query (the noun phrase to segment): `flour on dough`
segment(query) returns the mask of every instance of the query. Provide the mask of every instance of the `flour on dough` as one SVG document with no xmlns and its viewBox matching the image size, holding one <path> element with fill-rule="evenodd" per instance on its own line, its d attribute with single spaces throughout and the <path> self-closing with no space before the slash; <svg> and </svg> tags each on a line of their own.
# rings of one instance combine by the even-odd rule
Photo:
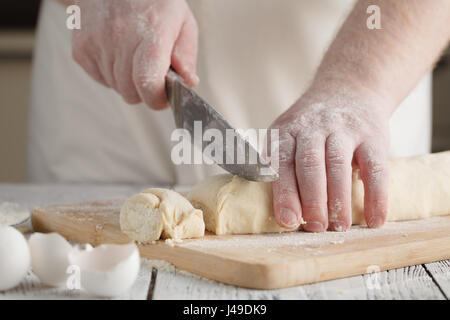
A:
<svg viewBox="0 0 450 320">
<path fill-rule="evenodd" d="M 193 238 L 203 236 L 205 228 L 202 211 L 194 208 L 188 200 L 178 193 L 167 189 L 153 188 L 144 191 L 128 199 L 121 208 L 120 217 L 120 222 L 121 230 L 133 240 L 144 243 L 148 243 L 163 238 L 176 239 Z"/>
<path fill-rule="evenodd" d="M 450 151 L 445 152 L 422 155 L 413 157 L 394 159 L 390 161 L 388 193 L 389 199 L 387 221 L 396 221 L 422 219 L 433 216 L 450 215 Z M 359 170 L 355 170 L 353 174 L 352 197 L 352 218 L 353 224 L 364 224 L 364 187 L 359 175 Z"/>
<path fill-rule="evenodd" d="M 289 231 L 278 226 L 273 215 L 271 183 L 257 182 L 251 182 L 236 176 L 225 174 L 210 177 L 196 185 L 189 194 L 188 198 L 195 207 L 203 210 L 206 229 L 219 235 L 228 234 L 244 234 Z M 394 221 L 420 219 L 433 216 L 450 214 L 450 152 L 445 152 L 408 158 L 390 160 L 389 196 L 388 221 Z M 354 170 L 353 175 L 352 198 L 352 214 L 353 224 L 364 224 L 364 209 L 363 205 L 364 193 L 363 184 L 359 177 L 359 170 Z"/>
<path fill-rule="evenodd" d="M 273 214 L 272 205 L 272 191 L 270 183 L 265 183 L 249 181 L 239 177 L 226 174 L 212 176 L 196 185 L 188 194 L 188 198 L 195 207 L 201 209 L 204 214 L 206 229 L 218 235 L 229 234 L 248 234 L 274 232 L 293 231 L 280 227 L 277 223 Z"/>
</svg>

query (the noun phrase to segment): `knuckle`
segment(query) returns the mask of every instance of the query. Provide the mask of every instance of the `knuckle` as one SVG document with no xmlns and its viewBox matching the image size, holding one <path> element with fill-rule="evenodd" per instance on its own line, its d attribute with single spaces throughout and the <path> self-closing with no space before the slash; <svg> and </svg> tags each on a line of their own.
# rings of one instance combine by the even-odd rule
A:
<svg viewBox="0 0 450 320">
<path fill-rule="evenodd" d="M 326 205 L 324 202 L 315 200 L 310 200 L 306 202 L 303 202 L 302 205 L 302 209 L 308 212 L 313 212 L 322 213 L 326 211 Z"/>
<path fill-rule="evenodd" d="M 387 174 L 387 167 L 385 163 L 381 161 L 373 159 L 369 159 L 366 163 L 366 169 L 368 177 L 369 180 L 373 180 L 381 178 Z"/>
<path fill-rule="evenodd" d="M 282 198 L 286 198 L 292 195 L 298 196 L 297 188 L 296 186 L 288 182 L 290 181 L 284 181 L 287 180 L 282 178 L 284 177 L 279 177 L 281 178 L 272 184 L 273 188 L 273 193 L 275 197 Z"/>
<path fill-rule="evenodd" d="M 289 167 L 293 165 L 294 161 L 294 153 L 295 147 L 294 140 L 288 135 L 281 134 L 277 141 L 273 143 L 273 148 L 272 150 L 275 154 L 278 153 L 278 155 L 280 166 Z"/>
<path fill-rule="evenodd" d="M 145 16 L 147 20 L 148 23 L 152 25 L 156 25 L 160 20 L 160 14 L 159 10 L 154 10 L 151 8 L 150 8 L 145 11 Z"/>
<path fill-rule="evenodd" d="M 146 74 L 140 73 L 138 73 L 134 75 L 134 80 L 137 85 L 142 86 L 145 82 L 146 84 L 147 78 L 148 78 Z"/>
<path fill-rule="evenodd" d="M 341 167 L 346 165 L 347 163 L 347 161 L 346 156 L 339 152 L 332 152 L 327 155 L 327 161 L 330 166 L 337 167 Z"/>
<path fill-rule="evenodd" d="M 338 179 L 340 180 L 345 179 L 345 175 L 351 170 L 351 162 L 345 155 L 341 154 L 335 154 L 331 155 L 328 155 L 326 160 L 327 170 L 327 175 L 329 178 Z"/>
<path fill-rule="evenodd" d="M 293 151 L 291 150 L 280 150 L 279 153 L 279 165 L 283 167 L 292 167 L 294 163 L 294 160 L 292 155 Z"/>
<path fill-rule="evenodd" d="M 297 191 L 295 188 L 295 186 L 291 187 L 282 187 L 278 186 L 273 188 L 273 201 L 274 205 L 279 207 L 287 204 L 288 203 L 298 203 L 299 201 L 299 196 Z"/>
<path fill-rule="evenodd" d="M 279 189 L 279 195 L 281 195 L 281 198 L 286 197 L 284 198 L 291 196 L 298 196 L 297 189 L 296 190 L 295 186 L 291 187 L 287 186 L 284 186 Z"/>
<path fill-rule="evenodd" d="M 292 158 L 284 153 L 280 153 L 279 158 L 279 168 L 282 169 L 289 169 L 293 168 L 294 162 Z"/>
<path fill-rule="evenodd" d="M 134 79 L 137 87 L 145 89 L 151 89 L 155 87 L 158 81 L 156 77 L 153 77 L 146 74 L 138 74 L 136 75 L 135 75 Z"/>
<path fill-rule="evenodd" d="M 294 161 L 290 155 L 284 152 L 280 152 L 278 166 L 282 169 L 286 168 L 287 169 L 293 168 L 294 165 Z"/>
<path fill-rule="evenodd" d="M 320 168 L 321 168 L 323 159 L 321 158 L 320 154 L 321 153 L 316 150 L 308 150 L 300 155 L 297 160 L 299 163 L 301 167 L 302 167 L 306 170 L 316 170 Z"/>
</svg>

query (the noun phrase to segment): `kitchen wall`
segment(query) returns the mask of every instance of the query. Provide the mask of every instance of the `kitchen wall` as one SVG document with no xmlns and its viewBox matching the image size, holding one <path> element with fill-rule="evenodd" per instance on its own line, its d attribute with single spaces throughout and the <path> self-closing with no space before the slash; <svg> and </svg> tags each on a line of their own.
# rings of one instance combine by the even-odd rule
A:
<svg viewBox="0 0 450 320">
<path fill-rule="evenodd" d="M 26 30 L 11 32 L 0 32 L 0 158 L 0 182 L 23 182 L 26 178 L 26 145 L 27 113 L 29 100 L 31 64 L 31 54 L 34 42 L 34 36 L 33 31 Z"/>
<path fill-rule="evenodd" d="M 27 114 L 29 99 L 32 49 L 34 45 L 34 29 L 36 25 L 40 0 L 1 0 L 0 5 L 0 182 L 22 182 L 26 180 L 26 144 Z"/>
</svg>

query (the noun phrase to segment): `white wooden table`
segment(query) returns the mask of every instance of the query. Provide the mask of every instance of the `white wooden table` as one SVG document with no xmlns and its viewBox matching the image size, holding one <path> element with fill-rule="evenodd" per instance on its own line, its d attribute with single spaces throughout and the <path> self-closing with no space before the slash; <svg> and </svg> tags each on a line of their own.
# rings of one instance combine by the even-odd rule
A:
<svg viewBox="0 0 450 320">
<path fill-rule="evenodd" d="M 143 263 L 138 279 L 130 291 L 117 299 L 448 299 L 450 295 L 450 260 L 438 262 L 382 272 L 376 274 L 359 276 L 278 290 L 251 290 L 222 284 L 204 279 L 189 276 L 182 272 L 171 272 L 152 268 Z M 22 184 L 0 184 L 0 202 L 15 202 L 27 206 L 30 210 L 34 207 L 52 203 L 59 203 L 85 201 L 121 197 L 133 195 L 147 186 L 113 185 L 44 185 Z M 71 291 L 64 289 L 56 289 L 43 286 L 33 274 L 29 273 L 24 281 L 16 288 L 0 293 L 0 299 L 89 299 L 93 298 L 80 291 Z"/>
</svg>

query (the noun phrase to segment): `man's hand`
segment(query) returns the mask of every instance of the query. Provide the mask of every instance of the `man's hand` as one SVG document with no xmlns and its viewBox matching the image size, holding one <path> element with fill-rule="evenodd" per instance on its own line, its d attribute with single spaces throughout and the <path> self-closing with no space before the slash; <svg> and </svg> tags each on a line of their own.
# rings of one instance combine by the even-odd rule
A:
<svg viewBox="0 0 450 320">
<path fill-rule="evenodd" d="M 352 160 L 360 167 L 365 189 L 365 218 L 370 227 L 380 227 L 385 221 L 387 209 L 387 174 L 388 130 L 389 108 L 386 108 L 386 103 L 371 93 L 359 88 L 344 91 L 337 83 L 334 88 L 327 86 L 323 89 L 319 88 L 310 90 L 297 102 L 274 122 L 272 128 L 280 129 L 279 172 L 280 178 L 273 183 L 274 205 L 275 216 L 280 225 L 289 228 L 298 226 L 301 217 L 306 223 L 303 228 L 308 231 L 317 232 L 328 230 L 343 231 L 351 227 Z"/>
<path fill-rule="evenodd" d="M 188 85 L 195 86 L 198 82 L 196 71 L 197 39 L 198 33 L 196 22 L 185 0 L 79 0 L 75 3 L 81 7 L 81 30 L 74 31 L 73 38 L 73 57 L 91 77 L 108 87 L 112 88 L 122 95 L 123 99 L 130 104 L 143 102 L 153 109 L 162 109 L 168 106 L 165 90 L 165 76 L 171 65 L 182 77 Z"/>
<path fill-rule="evenodd" d="M 345 230 L 351 225 L 351 180 L 352 160 L 359 166 L 365 192 L 364 205 L 365 220 L 370 227 L 379 227 L 384 223 L 387 211 L 387 176 L 388 118 L 425 73 L 429 71 L 450 39 L 450 0 L 427 1 L 419 0 L 359 0 L 328 50 L 308 91 L 299 101 L 275 121 L 272 127 L 280 129 L 280 179 L 273 183 L 274 207 L 276 219 L 281 226 L 292 228 L 298 225 L 301 217 L 308 223 L 303 228 L 308 231 Z M 382 30 L 373 30 L 366 27 L 367 16 L 366 11 L 369 5 L 378 5 L 381 11 Z"/>
</svg>

